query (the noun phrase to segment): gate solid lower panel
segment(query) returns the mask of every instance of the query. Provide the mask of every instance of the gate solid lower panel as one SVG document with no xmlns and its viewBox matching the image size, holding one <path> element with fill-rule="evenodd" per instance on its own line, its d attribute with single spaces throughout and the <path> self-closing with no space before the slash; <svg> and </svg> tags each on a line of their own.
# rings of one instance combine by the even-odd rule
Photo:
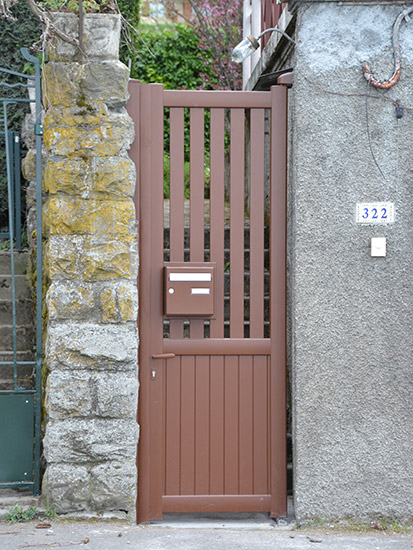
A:
<svg viewBox="0 0 413 550">
<path fill-rule="evenodd" d="M 188 508 L 187 512 L 195 512 L 207 502 L 210 509 L 228 509 L 229 502 L 234 503 L 235 510 L 256 511 L 263 509 L 263 494 L 269 497 L 271 489 L 269 430 L 270 424 L 269 389 L 270 385 L 269 358 L 265 356 L 184 356 L 165 361 L 163 381 L 164 409 L 163 414 L 165 471 L 163 493 L 163 512 L 166 497 L 185 496 L 185 506 L 193 506 L 197 509 Z M 177 498 L 169 502 L 169 509 L 178 502 Z M 227 495 L 231 495 L 229 499 L 220 500 Z M 183 504 L 178 506 L 182 510 Z"/>
</svg>

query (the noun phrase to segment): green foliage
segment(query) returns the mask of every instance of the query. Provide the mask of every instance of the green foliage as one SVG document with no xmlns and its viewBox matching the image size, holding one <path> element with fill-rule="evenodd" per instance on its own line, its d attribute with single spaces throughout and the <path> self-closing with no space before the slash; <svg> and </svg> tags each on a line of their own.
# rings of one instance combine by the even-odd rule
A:
<svg viewBox="0 0 413 550">
<path fill-rule="evenodd" d="M 10 240 L 8 239 L 1 239 L 0 242 L 0 250 L 9 250 L 10 248 Z"/>
<path fill-rule="evenodd" d="M 79 13 L 79 0 L 42 0 L 40 3 L 41 7 L 49 11 L 61 11 L 73 13 Z M 86 13 L 112 13 L 116 11 L 115 5 L 112 0 L 82 0 L 83 11 Z"/>
<path fill-rule="evenodd" d="M 200 50 L 200 40 L 189 25 L 182 24 L 155 26 L 147 25 L 140 29 L 141 37 L 135 35 L 134 44 L 137 52 L 132 62 L 131 77 L 147 83 L 162 83 L 165 89 L 198 89 L 204 87 L 205 73 L 209 71 L 208 77 L 210 81 L 214 79 L 213 73 L 207 69 L 205 61 L 209 59 L 212 54 L 207 50 Z M 185 156 L 185 161 L 189 162 L 189 111 L 185 109 L 185 136 L 184 140 Z M 164 120 L 165 142 L 165 153 L 169 152 L 169 112 L 166 108 Z M 207 150 L 209 146 L 209 112 L 205 114 L 205 141 Z"/>
<path fill-rule="evenodd" d="M 56 519 L 58 517 L 57 508 L 55 505 L 51 505 L 48 499 L 46 499 L 47 505 L 45 510 L 41 515 L 46 518 L 50 520 L 52 519 Z"/>
<path fill-rule="evenodd" d="M 0 22 L 0 42 L 2 46 L 0 54 L 0 67 L 20 72 L 30 72 L 30 66 L 25 61 L 20 52 L 20 47 L 29 47 L 41 37 L 41 25 L 36 16 L 30 11 L 25 0 L 19 0 L 11 5 L 11 12 L 17 18 L 15 21 L 3 18 Z M 0 136 L 0 228 L 8 227 L 7 206 L 7 186 L 4 136 Z M 9 130 L 20 131 L 25 114 L 30 110 L 28 104 L 9 105 L 7 110 Z M 0 81 L 12 84 L 22 80 L 10 75 L 0 72 Z M 16 89 L 0 87 L 0 97 L 16 96 Z M 27 97 L 27 91 L 21 91 L 21 97 Z M 22 148 L 22 157 L 27 153 Z M 22 199 L 25 200 L 25 193 L 22 193 Z"/>
<path fill-rule="evenodd" d="M 2 46 L 0 53 L 0 67 L 13 70 L 21 73 L 26 63 L 20 52 L 20 47 L 29 47 L 40 38 L 42 32 L 40 23 L 36 16 L 31 12 L 27 5 L 25 0 L 17 0 L 16 4 L 12 4 L 11 11 L 18 20 L 1 19 L 0 30 L 0 42 Z M 10 106 L 9 121 L 9 129 L 15 130 L 19 130 L 24 115 L 28 110 L 28 106 L 25 105 L 13 110 Z M 17 82 L 16 77 L 2 73 L 0 76 L 0 80 L 10 83 Z M 6 94 L 6 90 L 2 87 L 0 94 L 3 98 Z"/>
<path fill-rule="evenodd" d="M 169 200 L 170 196 L 170 157 L 166 152 L 164 155 L 164 198 Z M 189 200 L 190 192 L 190 164 L 187 160 L 184 163 L 184 198 Z"/>
<path fill-rule="evenodd" d="M 133 53 L 134 47 L 133 45 L 136 33 L 130 27 L 137 28 L 139 24 L 140 12 L 140 0 L 117 0 L 117 4 L 120 12 L 129 25 L 125 24 L 122 25 L 122 32 L 119 53 L 119 58 L 127 67 L 130 59 L 136 55 Z"/>
<path fill-rule="evenodd" d="M 209 59 L 211 55 L 208 50 L 203 51 L 199 49 L 200 42 L 191 27 L 183 24 L 165 26 L 147 26 L 140 29 L 141 37 L 135 35 L 134 42 L 137 53 L 132 62 L 131 77 L 143 82 L 162 83 L 166 89 L 197 89 L 203 86 L 205 73 L 209 71 L 209 76 L 214 76 L 205 66 L 205 60 Z"/>
<path fill-rule="evenodd" d="M 5 518 L 8 522 L 13 523 L 28 521 L 33 520 L 38 514 L 37 507 L 31 507 L 24 510 L 20 505 L 16 504 L 5 516 Z"/>
<path fill-rule="evenodd" d="M 124 18 L 131 24 L 135 26 L 138 24 L 140 15 L 140 0 L 117 0 L 117 3 L 119 10 Z"/>
</svg>

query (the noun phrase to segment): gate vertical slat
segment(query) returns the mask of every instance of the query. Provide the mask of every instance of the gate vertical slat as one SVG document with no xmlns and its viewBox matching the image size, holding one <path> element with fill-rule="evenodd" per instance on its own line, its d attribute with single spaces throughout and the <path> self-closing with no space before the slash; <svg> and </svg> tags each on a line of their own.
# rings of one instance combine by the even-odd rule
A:
<svg viewBox="0 0 413 550">
<path fill-rule="evenodd" d="M 140 247 L 139 253 L 141 265 L 151 265 L 151 246 L 143 246 L 151 240 L 151 187 L 143 184 L 151 179 L 150 151 L 151 127 L 147 117 L 139 117 L 140 128 L 139 134 L 141 138 L 141 147 L 138 182 L 140 182 L 139 215 L 140 237 L 139 241 Z M 150 337 L 146 336 L 146 324 L 143 317 L 144 311 L 150 311 L 150 287 L 151 279 L 149 270 L 140 269 L 139 278 L 140 303 L 139 312 L 140 337 L 139 348 L 140 380 L 140 394 L 150 396 L 150 379 L 148 375 L 151 344 Z M 138 521 L 144 522 L 149 520 L 152 509 L 150 491 L 151 487 L 149 475 L 139 479 L 137 510 Z M 150 428 L 151 421 L 150 414 L 151 399 L 139 398 L 138 410 L 139 418 L 147 418 L 148 429 L 140 431 L 140 445 L 151 449 Z M 140 112 L 150 112 L 151 104 L 150 88 L 138 85 L 140 96 Z M 139 453 L 138 458 L 138 471 L 151 472 L 151 463 L 149 454 Z"/>
<path fill-rule="evenodd" d="M 239 385 L 239 403 L 240 425 L 241 426 L 239 438 L 240 457 L 244 458 L 240 463 L 239 480 L 239 489 L 241 494 L 253 494 L 253 450 L 254 446 L 253 437 L 253 397 L 251 389 L 253 386 L 253 360 L 252 356 L 240 356 L 240 362 Z"/>
<path fill-rule="evenodd" d="M 140 343 L 140 378 L 141 390 L 148 398 L 139 400 L 139 416 L 149 419 L 149 430 L 142 430 L 140 435 L 142 443 L 147 445 L 151 450 L 151 458 L 140 453 L 139 470 L 151 472 L 149 478 L 139 477 L 138 512 L 139 521 L 162 517 L 163 453 L 162 433 L 151 436 L 150 426 L 162 426 L 162 370 L 151 358 L 151 349 L 162 349 L 162 320 L 159 315 L 162 305 L 162 279 L 159 266 L 163 264 L 163 106 L 162 95 L 163 87 L 159 85 L 141 86 L 141 113 L 151 113 L 151 117 L 141 117 L 141 168 L 140 178 L 141 186 L 140 217 L 141 235 L 140 244 L 141 264 L 150 266 L 150 269 L 140 271 L 140 312 L 150 312 L 150 323 L 140 323 L 141 336 Z M 151 378 L 152 362 L 156 373 L 155 379 Z"/>
<path fill-rule="evenodd" d="M 140 237 L 139 241 L 140 247 L 139 253 L 141 265 L 151 265 L 151 246 L 143 246 L 150 241 L 151 227 L 151 187 L 143 184 L 151 179 L 150 151 L 151 128 L 147 117 L 139 117 L 141 144 L 141 148 L 138 180 L 140 189 L 139 214 Z M 139 293 L 140 297 L 139 312 L 140 339 L 139 346 L 140 381 L 140 394 L 150 396 L 150 379 L 148 375 L 151 344 L 150 337 L 146 336 L 146 324 L 143 316 L 145 311 L 150 311 L 150 285 L 151 279 L 149 270 L 140 269 L 139 276 Z M 150 475 L 139 478 L 137 510 L 137 517 L 139 522 L 144 522 L 149 520 L 152 509 L 150 491 L 151 487 L 150 480 Z M 139 418 L 146 418 L 148 429 L 140 431 L 140 445 L 151 449 L 150 428 L 151 421 L 150 414 L 151 399 L 139 398 L 138 409 Z M 151 105 L 150 87 L 139 86 L 140 100 L 140 112 L 150 112 Z M 149 454 L 139 453 L 138 458 L 138 471 L 151 472 L 151 463 Z"/>
<path fill-rule="evenodd" d="M 215 281 L 216 303 L 215 319 L 212 319 L 210 323 L 210 338 L 224 338 L 224 221 L 224 117 L 225 113 L 223 109 L 211 109 L 211 118 L 210 123 L 211 129 L 210 136 L 210 172 L 211 176 L 210 191 L 210 253 L 211 261 L 216 263 L 216 277 Z"/>
<path fill-rule="evenodd" d="M 244 193 L 245 149 L 244 141 L 245 113 L 244 109 L 231 109 L 230 160 L 230 338 L 244 338 L 244 332 L 244 211 Z"/>
<path fill-rule="evenodd" d="M 211 495 L 218 495 L 223 494 L 224 488 L 224 356 L 212 356 L 211 361 L 210 412 L 210 425 L 211 429 L 210 438 L 210 479 L 209 483 Z"/>
<path fill-rule="evenodd" d="M 180 413 L 181 393 L 181 358 L 177 357 L 168 361 L 168 365 L 165 374 L 165 416 L 166 420 L 165 439 L 165 495 L 174 495 L 179 494 L 180 490 L 179 484 L 180 474 L 180 437 L 181 417 Z"/>
<path fill-rule="evenodd" d="M 253 412 L 254 454 L 253 462 L 254 464 L 254 494 L 269 494 L 268 465 L 268 428 L 269 414 L 267 398 L 267 375 L 268 373 L 266 356 L 255 356 L 253 360 L 253 395 L 254 407 Z"/>
<path fill-rule="evenodd" d="M 287 514 L 285 497 L 287 484 L 286 417 L 286 276 L 286 213 L 287 149 L 287 89 L 281 86 L 271 88 L 271 135 L 270 180 L 271 184 L 270 197 L 270 216 L 271 220 L 270 235 L 270 305 L 271 369 L 271 409 L 270 414 L 271 446 L 271 496 L 271 517 L 278 517 Z"/>
<path fill-rule="evenodd" d="M 210 362 L 208 356 L 198 356 L 196 360 L 195 385 L 195 482 L 195 494 L 209 494 L 209 453 L 210 431 L 209 419 L 210 415 L 209 404 L 210 398 L 209 394 L 210 388 Z"/>
<path fill-rule="evenodd" d="M 181 389 L 181 436 L 180 440 L 181 452 L 181 473 L 180 477 L 181 481 L 180 490 L 180 494 L 185 495 L 194 494 L 195 484 L 195 402 L 194 398 L 195 392 L 195 356 L 182 356 Z"/>
<path fill-rule="evenodd" d="M 153 275 L 151 282 L 151 308 L 153 315 L 151 322 L 151 340 L 153 349 L 162 349 L 163 333 L 163 323 L 161 318 L 154 313 L 162 310 L 162 299 L 163 289 L 162 274 L 159 268 L 162 264 L 164 252 L 163 201 L 164 193 L 163 189 L 164 121 L 163 96 L 163 86 L 155 84 L 150 86 L 151 90 L 151 117 L 152 126 L 151 131 L 151 180 L 143 181 L 142 186 L 151 181 L 152 190 L 151 215 L 151 271 Z M 162 431 L 153 441 L 154 445 L 154 454 L 152 458 L 152 466 L 157 475 L 152 478 L 154 496 L 153 497 L 153 510 L 160 518 L 162 513 L 162 498 L 164 462 Z M 152 407 L 151 416 L 156 424 L 163 427 L 164 416 L 163 411 L 163 379 L 165 360 L 159 369 L 159 363 L 152 362 L 151 369 L 156 371 L 155 379 L 151 378 Z"/>
<path fill-rule="evenodd" d="M 264 139 L 264 109 L 251 109 L 250 116 L 250 152 L 251 156 L 250 167 L 250 278 L 250 338 L 261 338 L 264 334 L 264 239 L 264 154 L 265 150 Z"/>
<path fill-rule="evenodd" d="M 190 111 L 190 261 L 195 262 L 204 262 L 204 109 L 196 108 L 191 108 Z M 204 320 L 191 320 L 190 325 L 190 338 L 200 339 L 204 337 Z"/>
<path fill-rule="evenodd" d="M 227 356 L 225 359 L 225 379 L 224 383 L 225 401 L 224 423 L 225 435 L 224 453 L 225 459 L 225 475 L 224 494 L 238 494 L 239 488 L 239 386 L 239 377 L 238 356 Z"/>
<path fill-rule="evenodd" d="M 170 228 L 169 232 L 170 246 L 170 261 L 180 262 L 184 261 L 184 108 L 171 108 L 170 111 Z M 183 320 L 170 320 L 170 338 L 183 338 Z"/>
</svg>

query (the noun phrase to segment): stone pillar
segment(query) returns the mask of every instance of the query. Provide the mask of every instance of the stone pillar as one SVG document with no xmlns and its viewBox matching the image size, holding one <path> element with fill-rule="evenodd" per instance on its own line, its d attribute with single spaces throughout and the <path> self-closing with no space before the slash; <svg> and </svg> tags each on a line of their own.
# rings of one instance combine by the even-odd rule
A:
<svg viewBox="0 0 413 550">
<path fill-rule="evenodd" d="M 298 521 L 310 518 L 353 518 L 357 520 L 411 520 L 413 516 L 412 489 L 413 485 L 412 314 L 413 309 L 412 288 L 413 259 L 412 240 L 413 215 L 412 156 L 413 131 L 411 107 L 413 99 L 413 22 L 402 21 L 399 34 L 402 60 L 401 77 L 395 86 L 384 92 L 370 88 L 368 95 L 368 120 L 366 116 L 367 84 L 361 66 L 367 61 L 379 80 L 387 80 L 393 73 L 392 29 L 396 19 L 405 7 L 405 2 L 294 1 L 298 8 L 296 62 L 293 91 L 294 101 L 294 156 L 292 166 L 291 220 L 290 248 L 292 252 L 292 326 L 295 508 Z M 356 203 L 394 202 L 395 220 L 390 224 L 356 224 Z M 372 237 L 386 237 L 387 253 L 385 257 L 371 256 Z M 396 116 L 396 99 L 404 109 L 402 119 Z M 384 176 L 378 170 L 369 147 L 369 137 L 375 158 Z"/>
<path fill-rule="evenodd" d="M 46 430 L 43 443 L 46 468 L 43 484 L 43 496 L 62 513 L 80 512 L 90 514 L 126 512 L 129 518 L 134 518 L 136 490 L 136 454 L 138 431 L 136 420 L 138 387 L 137 372 L 137 235 L 133 200 L 136 169 L 126 153 L 135 137 L 133 124 L 124 107 L 127 100 L 128 70 L 118 59 L 120 21 L 117 15 L 94 14 L 84 17 L 84 63 L 79 65 L 76 49 L 58 40 L 49 51 L 49 62 L 43 71 L 45 108 L 44 139 L 49 155 L 44 177 L 46 198 L 44 206 L 44 263 L 49 285 L 46 297 L 47 319 L 45 361 L 47 372 L 45 399 Z M 77 17 L 71 14 L 60 14 L 56 22 L 65 33 L 77 37 Z"/>
</svg>

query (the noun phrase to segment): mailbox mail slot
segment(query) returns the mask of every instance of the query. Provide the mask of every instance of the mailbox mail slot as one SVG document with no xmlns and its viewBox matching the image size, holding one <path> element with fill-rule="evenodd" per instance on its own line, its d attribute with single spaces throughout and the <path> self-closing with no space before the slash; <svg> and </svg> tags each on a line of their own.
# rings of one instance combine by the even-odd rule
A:
<svg viewBox="0 0 413 550">
<path fill-rule="evenodd" d="M 186 262 L 184 263 L 168 263 L 164 265 L 164 313 L 165 317 L 180 318 L 210 318 L 214 316 L 214 305 L 215 263 L 200 263 Z"/>
</svg>

